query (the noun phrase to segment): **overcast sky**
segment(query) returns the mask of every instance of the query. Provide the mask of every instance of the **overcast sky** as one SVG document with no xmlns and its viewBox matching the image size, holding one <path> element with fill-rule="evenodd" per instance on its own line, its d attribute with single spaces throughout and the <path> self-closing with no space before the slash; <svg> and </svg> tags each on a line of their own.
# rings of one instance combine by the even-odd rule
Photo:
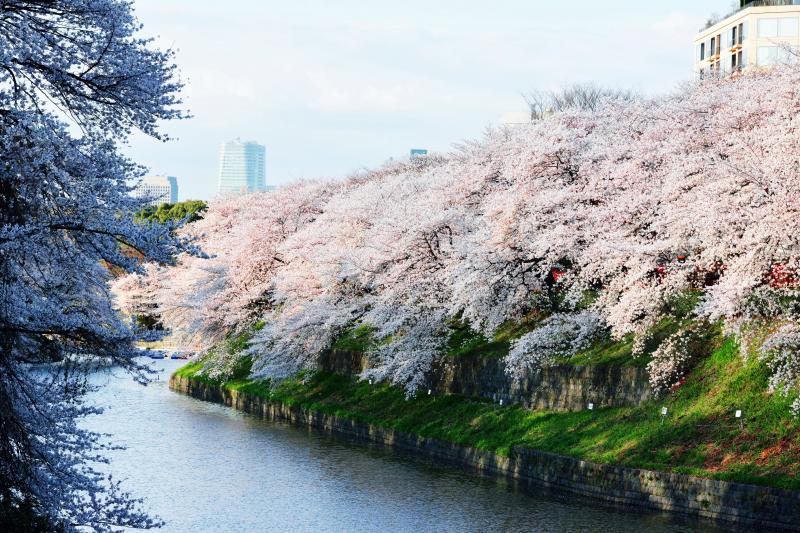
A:
<svg viewBox="0 0 800 533">
<path fill-rule="evenodd" d="M 629 0 L 407 0 L 403 1 L 357 0 L 134 0 L 145 34 L 158 37 L 159 44 L 177 48 L 177 61 L 187 85 L 184 98 L 194 118 L 164 127 L 178 139 L 164 144 L 138 136 L 132 139 L 129 154 L 155 172 L 178 176 L 181 199 L 214 197 L 219 143 L 238 137 L 267 145 L 267 184 L 277 185 L 301 178 L 342 177 L 357 169 L 376 166 L 391 157 L 404 157 L 412 147 L 446 152 L 458 141 L 476 138 L 506 112 L 526 109 L 521 93 L 538 88 L 547 90 L 575 82 L 593 81 L 606 86 L 630 88 L 648 94 L 670 91 L 691 77 L 693 35 L 711 14 L 730 11 L 732 0 L 669 0 L 644 2 Z"/>
</svg>

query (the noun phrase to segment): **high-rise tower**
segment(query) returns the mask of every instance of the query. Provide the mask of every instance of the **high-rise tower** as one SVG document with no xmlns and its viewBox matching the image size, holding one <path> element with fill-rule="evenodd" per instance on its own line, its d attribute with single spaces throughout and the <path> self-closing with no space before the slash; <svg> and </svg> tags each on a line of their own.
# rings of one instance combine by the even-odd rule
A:
<svg viewBox="0 0 800 533">
<path fill-rule="evenodd" d="M 265 147 L 255 142 L 245 142 L 238 140 L 223 143 L 220 147 L 218 193 L 223 194 L 238 194 L 242 193 L 267 190 L 265 175 Z"/>
</svg>

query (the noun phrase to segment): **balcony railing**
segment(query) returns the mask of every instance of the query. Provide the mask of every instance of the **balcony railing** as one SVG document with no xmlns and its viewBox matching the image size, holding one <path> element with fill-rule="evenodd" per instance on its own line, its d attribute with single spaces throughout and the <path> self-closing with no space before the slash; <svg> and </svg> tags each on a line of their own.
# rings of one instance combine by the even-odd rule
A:
<svg viewBox="0 0 800 533">
<path fill-rule="evenodd" d="M 711 27 L 721 21 L 737 13 L 742 10 L 753 7 L 769 7 L 790 6 L 795 5 L 800 6 L 800 0 L 750 0 L 752 1 L 742 2 L 740 7 L 730 12 L 723 16 L 712 16 L 700 30 L 703 31 Z"/>
<path fill-rule="evenodd" d="M 744 9 L 752 7 L 773 6 L 781 6 L 800 5 L 800 0 L 751 0 L 743 3 L 740 9 Z"/>
</svg>

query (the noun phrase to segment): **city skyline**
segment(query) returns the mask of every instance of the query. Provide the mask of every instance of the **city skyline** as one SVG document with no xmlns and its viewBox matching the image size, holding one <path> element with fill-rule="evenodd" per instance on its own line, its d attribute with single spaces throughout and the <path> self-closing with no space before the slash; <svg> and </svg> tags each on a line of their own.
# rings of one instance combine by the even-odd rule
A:
<svg viewBox="0 0 800 533">
<path fill-rule="evenodd" d="M 503 113 L 526 110 L 522 94 L 535 89 L 551 89 L 573 83 L 594 81 L 604 86 L 629 88 L 644 94 L 667 93 L 692 78 L 694 51 L 692 39 L 711 14 L 730 12 L 731 0 L 689 1 L 662 3 L 577 1 L 567 4 L 502 1 L 488 13 L 482 3 L 444 1 L 433 6 L 414 0 L 405 9 L 347 1 L 335 6 L 311 1 L 293 3 L 241 1 L 235 10 L 203 0 L 189 6 L 178 2 L 143 0 L 133 6 L 145 25 L 164 37 L 156 44 L 176 47 L 182 78 L 188 82 L 184 95 L 194 118 L 167 125 L 167 132 L 178 140 L 164 144 L 135 135 L 127 153 L 153 170 L 183 176 L 181 199 L 209 199 L 217 194 L 217 143 L 237 137 L 258 139 L 270 149 L 267 167 L 271 184 L 279 185 L 299 179 L 336 178 L 407 155 L 409 146 L 425 146 L 432 152 L 445 152 L 464 140 L 480 138 L 488 125 L 502 122 Z M 214 40 L 203 37 L 214 31 Z"/>
</svg>

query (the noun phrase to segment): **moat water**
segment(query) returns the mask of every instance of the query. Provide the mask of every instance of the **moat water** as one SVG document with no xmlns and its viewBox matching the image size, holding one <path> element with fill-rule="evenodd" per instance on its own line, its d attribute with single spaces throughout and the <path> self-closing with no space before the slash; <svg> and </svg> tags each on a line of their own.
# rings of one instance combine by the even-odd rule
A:
<svg viewBox="0 0 800 533">
<path fill-rule="evenodd" d="M 452 532 L 527 531 L 544 532 L 660 532 L 711 531 L 707 526 L 678 520 L 665 514 L 614 511 L 589 500 L 541 491 L 520 490 L 449 467 L 379 449 L 372 449 L 312 431 L 264 421 L 237 411 L 170 391 L 166 385 L 170 373 L 184 362 L 167 360 L 152 362 L 161 372 L 159 380 L 143 388 L 120 371 L 104 371 L 93 376 L 94 381 L 105 386 L 91 395 L 94 402 L 107 408 L 105 412 L 86 421 L 87 427 L 114 435 L 114 441 L 128 447 L 111 453 L 110 471 L 134 494 L 144 498 L 146 508 L 166 522 L 163 532 L 359 531 Z"/>
</svg>

